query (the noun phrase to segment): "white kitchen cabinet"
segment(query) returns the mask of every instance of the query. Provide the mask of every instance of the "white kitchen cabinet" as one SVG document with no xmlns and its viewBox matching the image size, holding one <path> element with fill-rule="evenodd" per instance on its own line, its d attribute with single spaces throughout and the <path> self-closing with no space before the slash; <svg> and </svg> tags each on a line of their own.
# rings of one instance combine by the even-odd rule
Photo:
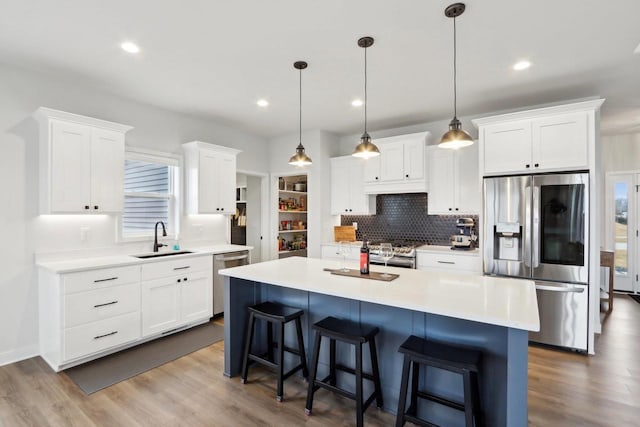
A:
<svg viewBox="0 0 640 427">
<path fill-rule="evenodd" d="M 338 215 L 344 214 L 353 215 L 370 215 L 376 213 L 375 201 L 375 197 L 364 193 L 364 164 L 372 159 L 361 159 L 350 156 L 344 156 L 331 159 L 331 215 Z"/>
<path fill-rule="evenodd" d="M 428 250 L 417 250 L 416 255 L 417 269 L 422 270 L 429 270 L 450 271 L 470 273 L 476 273 L 480 274 L 482 271 L 482 265 L 478 250 L 468 251 L 461 251 L 455 252 L 444 246 L 435 248 Z"/>
<path fill-rule="evenodd" d="M 213 316 L 213 260 L 210 255 L 200 257 L 191 257 L 179 260 L 173 260 L 157 263 L 143 264 L 142 269 L 141 295 L 142 317 L 142 336 L 147 337 L 171 330 L 199 320 L 207 319 Z"/>
<path fill-rule="evenodd" d="M 480 188 L 480 180 L 478 172 L 478 144 L 474 144 L 457 150 L 445 149 L 436 146 L 427 148 L 429 182 L 428 201 L 428 213 L 432 215 L 439 214 L 479 214 L 481 205 Z"/>
<path fill-rule="evenodd" d="M 595 100 L 514 113 L 472 120 L 479 129 L 481 152 L 481 166 L 483 175 L 494 175 L 549 172 L 556 171 L 588 169 L 590 164 L 589 147 L 595 136 L 595 113 L 604 100 Z"/>
<path fill-rule="evenodd" d="M 185 180 L 186 196 L 185 205 L 187 214 L 223 214 L 230 215 L 235 213 L 236 171 L 236 158 L 239 150 L 197 141 L 183 144 L 185 155 Z"/>
<path fill-rule="evenodd" d="M 123 182 L 124 178 L 124 134 L 132 127 L 41 107 L 34 114 L 40 124 L 40 213 L 80 213 L 84 212 L 109 213 L 122 211 L 124 196 Z"/>
<path fill-rule="evenodd" d="M 418 133 L 387 138 L 381 138 L 374 141 L 380 151 L 381 155 L 367 160 L 364 167 L 364 191 L 368 194 L 402 193 L 409 192 L 426 192 L 427 184 L 425 166 L 425 144 L 428 133 Z"/>
</svg>

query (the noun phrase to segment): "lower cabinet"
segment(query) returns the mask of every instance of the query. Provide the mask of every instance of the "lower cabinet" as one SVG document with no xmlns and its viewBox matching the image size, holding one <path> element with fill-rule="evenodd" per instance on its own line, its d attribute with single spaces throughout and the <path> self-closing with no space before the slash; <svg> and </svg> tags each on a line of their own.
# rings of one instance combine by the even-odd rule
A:
<svg viewBox="0 0 640 427">
<path fill-rule="evenodd" d="M 444 250 L 423 251 L 418 249 L 417 254 L 417 269 L 424 270 L 436 270 L 475 273 L 482 273 L 482 267 L 481 259 L 477 250 L 473 252 L 450 253 L 454 251 L 447 252 Z"/>
<path fill-rule="evenodd" d="M 211 254 L 193 257 L 118 267 L 97 269 L 57 274 L 44 269 L 39 270 L 39 323 L 40 355 L 56 372 L 70 367 L 159 336 L 165 332 L 195 324 L 209 319 L 213 314 L 213 262 Z"/>
</svg>

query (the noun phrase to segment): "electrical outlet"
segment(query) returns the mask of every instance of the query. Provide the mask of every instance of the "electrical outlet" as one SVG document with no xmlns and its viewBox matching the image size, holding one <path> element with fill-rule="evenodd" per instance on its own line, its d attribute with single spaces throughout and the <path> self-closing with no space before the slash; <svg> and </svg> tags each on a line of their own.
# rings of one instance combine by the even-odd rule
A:
<svg viewBox="0 0 640 427">
<path fill-rule="evenodd" d="M 86 242 L 87 239 L 90 231 L 90 227 L 86 226 L 81 226 L 80 229 L 80 241 L 82 242 Z"/>
<path fill-rule="evenodd" d="M 354 228 L 354 230 L 357 230 L 358 228 L 358 224 L 357 222 L 353 222 L 352 224 Z"/>
</svg>

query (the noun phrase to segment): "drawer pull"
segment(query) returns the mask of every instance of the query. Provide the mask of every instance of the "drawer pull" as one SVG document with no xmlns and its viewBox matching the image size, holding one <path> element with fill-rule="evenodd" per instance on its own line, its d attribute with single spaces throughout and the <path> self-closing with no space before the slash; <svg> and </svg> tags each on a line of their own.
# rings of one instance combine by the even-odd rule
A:
<svg viewBox="0 0 640 427">
<path fill-rule="evenodd" d="M 103 335 L 95 336 L 94 339 L 95 340 L 110 336 L 114 335 L 118 333 L 118 331 L 114 331 Z"/>
<path fill-rule="evenodd" d="M 103 279 L 99 279 L 92 281 L 95 283 L 105 282 L 108 281 L 116 280 L 118 279 L 117 275 L 116 277 L 107 278 Z"/>
<path fill-rule="evenodd" d="M 438 263 L 445 264 L 449 264 L 453 265 L 456 263 L 452 261 L 439 261 L 441 260 L 437 261 Z"/>
<path fill-rule="evenodd" d="M 177 267 L 172 270 L 181 270 L 190 268 L 190 266 L 184 266 L 182 267 Z"/>
<path fill-rule="evenodd" d="M 111 305 L 118 303 L 117 299 L 116 301 L 113 301 L 106 303 L 94 305 L 94 308 L 96 308 Z"/>
</svg>

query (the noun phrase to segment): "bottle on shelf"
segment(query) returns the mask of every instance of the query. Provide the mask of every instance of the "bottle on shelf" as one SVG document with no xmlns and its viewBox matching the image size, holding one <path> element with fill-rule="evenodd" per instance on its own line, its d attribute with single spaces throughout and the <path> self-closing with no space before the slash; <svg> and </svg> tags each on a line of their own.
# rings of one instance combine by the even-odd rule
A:
<svg viewBox="0 0 640 427">
<path fill-rule="evenodd" d="M 365 238 L 363 238 L 363 244 L 360 250 L 360 273 L 363 274 L 369 274 L 370 270 L 369 269 L 370 258 L 369 260 L 370 253 L 369 248 L 367 242 Z"/>
</svg>

